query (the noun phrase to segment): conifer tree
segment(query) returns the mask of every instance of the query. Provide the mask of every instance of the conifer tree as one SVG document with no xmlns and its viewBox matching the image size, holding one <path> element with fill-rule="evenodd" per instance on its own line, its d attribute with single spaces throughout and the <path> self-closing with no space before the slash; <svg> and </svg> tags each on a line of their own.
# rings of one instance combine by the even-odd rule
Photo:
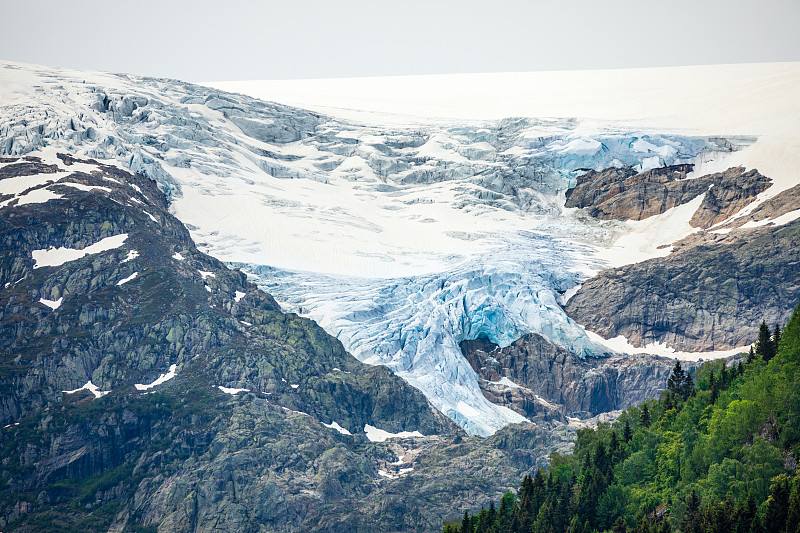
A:
<svg viewBox="0 0 800 533">
<path fill-rule="evenodd" d="M 667 385 L 667 389 L 675 395 L 681 395 L 683 381 L 684 383 L 685 376 L 679 360 L 676 360 L 673 370 L 668 380 Z"/>
<path fill-rule="evenodd" d="M 679 523 L 680 528 L 683 533 L 698 533 L 702 530 L 700 526 L 700 502 L 695 490 L 693 490 L 686 500 L 686 507 L 683 519 Z"/>
<path fill-rule="evenodd" d="M 790 491 L 787 475 L 779 475 L 770 488 L 770 495 L 767 500 L 767 504 L 766 511 L 764 515 L 764 525 L 767 530 L 779 532 L 783 531 L 786 523 L 789 507 Z"/>
<path fill-rule="evenodd" d="M 619 443 L 616 431 L 615 432 L 612 428 L 610 438 L 610 449 L 613 455 L 619 448 Z"/>
<path fill-rule="evenodd" d="M 641 427 L 649 427 L 651 423 L 651 418 L 648 406 L 645 402 L 642 407 L 641 414 Z"/>
<path fill-rule="evenodd" d="M 797 532 L 800 528 L 800 476 L 794 478 L 789 499 L 786 526 L 786 531 Z"/>
<path fill-rule="evenodd" d="M 759 335 L 756 347 L 756 353 L 760 355 L 765 362 L 769 361 L 775 354 L 774 346 L 770 331 L 765 321 L 762 321 L 759 331 Z"/>
<path fill-rule="evenodd" d="M 773 355 L 777 355 L 781 337 L 781 330 L 778 324 L 776 322 L 772 339 L 773 349 Z"/>
<path fill-rule="evenodd" d="M 632 437 L 632 431 L 629 420 L 626 417 L 623 432 L 623 441 L 626 443 L 630 442 L 630 441 Z"/>
<path fill-rule="evenodd" d="M 681 385 L 681 395 L 684 400 L 688 399 L 694 392 L 694 382 L 692 377 L 690 373 L 687 371 L 683 382 Z"/>
<path fill-rule="evenodd" d="M 467 510 L 465 510 L 463 515 L 460 533 L 472 533 L 471 521 L 470 516 Z"/>
<path fill-rule="evenodd" d="M 751 344 L 748 356 L 746 361 L 748 364 L 753 362 L 755 358 L 755 355 L 753 346 Z"/>
<path fill-rule="evenodd" d="M 735 533 L 750 533 L 753 526 L 753 521 L 756 516 L 757 508 L 752 493 L 748 493 L 748 497 L 738 510 L 736 514 L 736 526 Z"/>
</svg>

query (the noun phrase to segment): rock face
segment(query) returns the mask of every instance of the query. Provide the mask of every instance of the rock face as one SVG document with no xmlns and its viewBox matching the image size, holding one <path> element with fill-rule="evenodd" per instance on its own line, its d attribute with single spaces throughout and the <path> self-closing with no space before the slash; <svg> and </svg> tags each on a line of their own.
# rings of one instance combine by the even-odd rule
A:
<svg viewBox="0 0 800 533">
<path fill-rule="evenodd" d="M 638 173 L 632 168 L 609 168 L 600 172 L 591 170 L 579 177 L 576 186 L 567 192 L 566 207 L 587 208 L 591 215 L 602 220 L 640 220 L 663 213 L 672 208 L 686 203 L 702 194 L 706 195 L 690 222 L 693 227 L 707 228 L 729 218 L 755 199 L 756 195 L 770 187 L 771 180 L 754 170 L 747 171 L 741 167 L 730 168 L 724 172 L 686 180 L 687 174 L 693 169 L 693 165 L 683 164 L 663 167 Z"/>
<path fill-rule="evenodd" d="M 669 256 L 604 271 L 587 281 L 565 306 L 565 311 L 576 321 L 606 338 L 623 335 L 635 346 L 643 346 L 653 342 L 662 342 L 682 351 L 701 351 L 729 349 L 750 344 L 756 336 L 762 318 L 771 324 L 785 322 L 800 299 L 800 219 L 782 226 L 735 230 L 726 235 L 702 234 L 688 238 Z"/>
<path fill-rule="evenodd" d="M 665 386 L 674 364 L 673 360 L 648 356 L 617 356 L 605 358 L 581 358 L 570 352 L 554 345 L 539 335 L 529 334 L 503 349 L 491 342 L 479 340 L 461 342 L 462 351 L 478 375 L 485 395 L 492 401 L 509 407 L 536 422 L 563 420 L 567 417 L 587 418 L 606 412 L 617 410 L 656 396 Z"/>
<path fill-rule="evenodd" d="M 199 532 L 224 531 L 436 531 L 453 510 L 472 509 L 505 492 L 520 476 L 543 464 L 550 450 L 569 451 L 571 432 L 528 425 L 505 428 L 490 439 L 471 438 L 429 404 L 422 394 L 384 367 L 363 365 L 312 321 L 282 311 L 271 296 L 257 289 L 243 274 L 198 251 L 184 226 L 168 212 L 164 195 L 152 180 L 92 161 L 60 154 L 56 161 L 4 158 L 0 163 L 0 300 L 0 477 L 0 527 L 5 531 L 126 531 Z M 371 442 L 363 431 L 367 424 L 392 433 L 419 431 L 424 436 Z"/>
</svg>

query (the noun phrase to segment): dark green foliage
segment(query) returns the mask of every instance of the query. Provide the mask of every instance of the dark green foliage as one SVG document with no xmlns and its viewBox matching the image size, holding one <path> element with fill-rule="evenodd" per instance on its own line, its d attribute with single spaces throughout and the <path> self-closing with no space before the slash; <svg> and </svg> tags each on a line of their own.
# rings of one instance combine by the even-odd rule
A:
<svg viewBox="0 0 800 533">
<path fill-rule="evenodd" d="M 785 458 L 796 453 L 800 440 L 800 305 L 782 331 L 766 332 L 768 344 L 779 338 L 772 358 L 763 354 L 764 341 L 759 341 L 758 357 L 728 368 L 723 360 L 706 363 L 690 377 L 677 362 L 667 388 L 659 398 L 628 409 L 614 424 L 600 423 L 596 429 L 579 429 L 573 456 L 552 455 L 547 478 L 542 470 L 524 478 L 515 501 L 510 493 L 504 496 L 492 522 L 487 511 L 480 512 L 476 521 L 463 520 L 458 530 L 466 533 L 462 525 L 470 522 L 470 532 L 554 533 L 599 532 L 664 533 L 675 531 L 686 533 L 798 533 L 800 529 L 800 476 Z M 508 505 L 514 503 L 509 520 Z M 638 427 L 630 424 L 639 419 Z"/>
<path fill-rule="evenodd" d="M 762 321 L 759 331 L 759 335 L 756 347 L 756 352 L 766 363 L 773 358 L 776 352 L 775 345 L 771 336 L 771 333 L 765 321 Z"/>
<path fill-rule="evenodd" d="M 641 426 L 646 428 L 650 426 L 651 422 L 651 419 L 648 405 L 645 403 L 642 408 L 641 413 L 641 423 L 640 421 Z"/>
</svg>

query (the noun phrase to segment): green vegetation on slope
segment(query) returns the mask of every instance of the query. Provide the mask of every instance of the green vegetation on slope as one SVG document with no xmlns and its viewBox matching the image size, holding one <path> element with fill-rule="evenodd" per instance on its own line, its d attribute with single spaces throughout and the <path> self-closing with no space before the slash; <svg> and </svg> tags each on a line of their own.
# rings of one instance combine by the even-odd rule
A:
<svg viewBox="0 0 800 533">
<path fill-rule="evenodd" d="M 795 533 L 800 531 L 800 474 L 796 471 L 800 433 L 800 305 L 781 332 L 777 325 L 773 334 L 764 324 L 758 344 L 745 361 L 726 367 L 724 361 L 707 362 L 692 376 L 687 376 L 677 362 L 668 386 L 659 398 L 628 409 L 613 424 L 600 424 L 597 429 L 580 430 L 573 455 L 552 454 L 549 470 L 525 477 L 517 494 L 506 493 L 499 503 L 474 515 L 465 512 L 462 521 L 444 523 L 444 533 L 577 532 L 611 531 L 618 532 L 778 532 Z"/>
</svg>

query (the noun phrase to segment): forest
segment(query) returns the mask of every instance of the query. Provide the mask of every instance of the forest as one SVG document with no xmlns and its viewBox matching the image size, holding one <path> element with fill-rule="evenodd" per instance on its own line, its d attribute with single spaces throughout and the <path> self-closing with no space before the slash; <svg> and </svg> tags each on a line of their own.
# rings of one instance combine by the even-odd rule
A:
<svg viewBox="0 0 800 533">
<path fill-rule="evenodd" d="M 749 354 L 730 359 L 707 362 L 692 372 L 685 372 L 677 360 L 665 390 L 657 398 L 629 408 L 613 423 L 599 423 L 596 429 L 580 429 L 572 455 L 551 454 L 549 467 L 525 476 L 516 494 L 511 491 L 475 514 L 465 511 L 461 520 L 444 523 L 443 533 L 591 533 L 595 532 L 682 533 L 800 533 L 800 475 L 797 468 L 800 430 L 800 304 L 784 327 L 771 329 L 762 321 L 759 336 Z"/>
</svg>

